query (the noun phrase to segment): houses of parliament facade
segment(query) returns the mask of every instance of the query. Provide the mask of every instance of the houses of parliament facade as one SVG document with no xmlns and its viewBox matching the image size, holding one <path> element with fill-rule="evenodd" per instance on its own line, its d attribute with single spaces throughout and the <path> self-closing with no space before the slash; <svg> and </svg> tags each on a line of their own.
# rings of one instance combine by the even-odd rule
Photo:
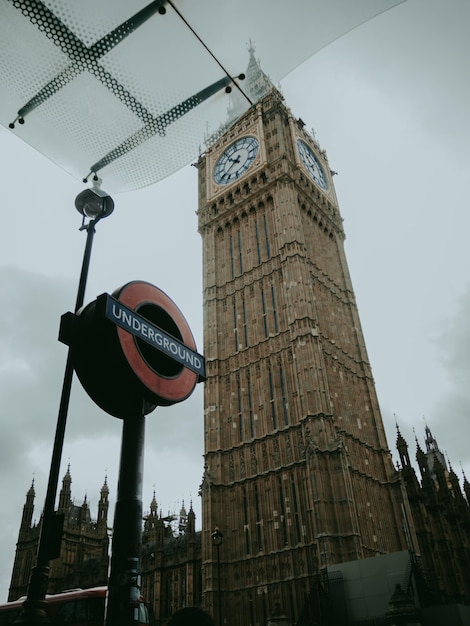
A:
<svg viewBox="0 0 470 626">
<path fill-rule="evenodd" d="M 290 624 L 387 623 L 355 619 L 353 609 L 346 607 L 347 568 L 341 564 L 377 563 L 388 555 L 406 554 L 408 564 L 398 585 L 409 606 L 470 604 L 470 484 L 464 479 L 463 489 L 427 427 L 424 449 L 417 443 L 418 478 L 406 442 L 397 428 L 398 466 L 394 467 L 383 424 L 344 249 L 345 234 L 327 155 L 286 105 L 280 92 L 270 84 L 251 52 L 246 81 L 254 94 L 265 93 L 258 103 L 213 138 L 197 164 L 199 180 L 199 224 L 203 253 L 204 352 L 207 372 L 204 394 L 204 466 L 201 470 L 202 530 L 197 532 L 194 511 L 182 508 L 176 521 L 160 516 L 154 496 L 143 522 L 142 589 L 161 625 L 177 607 L 201 604 L 226 626 L 259 626 L 284 618 Z M 80 508 L 72 504 L 68 471 L 58 501 L 65 518 L 61 557 L 51 563 L 51 591 L 106 583 L 108 557 L 107 484 L 102 485 L 97 521 L 92 520 L 86 500 Z M 32 523 L 33 486 L 28 492 L 20 528 L 9 600 L 25 594 L 39 529 Z M 222 544 L 212 540 L 216 527 L 223 535 Z"/>
</svg>

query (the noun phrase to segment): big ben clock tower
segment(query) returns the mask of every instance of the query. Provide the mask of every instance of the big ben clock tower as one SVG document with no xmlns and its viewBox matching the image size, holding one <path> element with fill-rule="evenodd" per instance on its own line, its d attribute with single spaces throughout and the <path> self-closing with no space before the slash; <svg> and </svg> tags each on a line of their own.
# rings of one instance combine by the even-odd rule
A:
<svg viewBox="0 0 470 626">
<path fill-rule="evenodd" d="M 345 256 L 342 220 L 326 155 L 285 105 L 279 90 L 272 89 L 211 145 L 199 161 L 199 229 L 203 243 L 204 299 L 204 350 L 208 377 L 205 386 L 205 471 L 202 485 L 203 545 L 203 592 L 208 607 L 217 617 L 221 605 L 232 626 L 265 624 L 277 602 L 293 622 L 297 621 L 315 576 L 330 565 L 405 549 L 399 486 L 388 447 Z M 223 534 L 222 544 L 214 546 L 210 535 L 217 526 Z"/>
</svg>

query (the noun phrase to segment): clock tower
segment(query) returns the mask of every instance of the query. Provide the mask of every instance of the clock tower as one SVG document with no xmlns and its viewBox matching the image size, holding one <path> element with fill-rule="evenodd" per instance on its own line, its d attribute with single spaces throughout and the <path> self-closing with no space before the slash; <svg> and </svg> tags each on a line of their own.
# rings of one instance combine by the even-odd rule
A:
<svg viewBox="0 0 470 626">
<path fill-rule="evenodd" d="M 204 401 L 205 469 L 202 485 L 203 565 L 203 592 L 207 606 L 214 616 L 225 615 L 232 626 L 266 624 L 276 604 L 296 623 L 318 576 L 330 565 L 406 549 L 399 482 L 389 452 L 343 245 L 345 234 L 326 154 L 287 108 L 279 91 L 271 85 L 265 96 L 211 143 L 199 162 L 199 230 L 203 241 L 204 345 L 207 373 Z M 255 62 L 252 51 L 247 78 L 258 87 L 269 82 Z M 224 537 L 214 545 L 211 536 L 216 526 Z"/>
</svg>

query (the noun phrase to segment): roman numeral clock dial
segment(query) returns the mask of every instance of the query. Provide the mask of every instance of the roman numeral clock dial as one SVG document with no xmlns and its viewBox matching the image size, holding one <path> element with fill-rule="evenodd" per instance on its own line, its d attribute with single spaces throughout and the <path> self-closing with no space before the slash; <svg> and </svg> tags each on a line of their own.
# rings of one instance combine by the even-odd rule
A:
<svg viewBox="0 0 470 626">
<path fill-rule="evenodd" d="M 259 141 L 254 137 L 245 137 L 239 139 L 230 145 L 221 155 L 215 164 L 213 176 L 216 184 L 228 184 L 233 182 L 242 176 L 251 166 L 254 162 L 259 150 Z"/>
<path fill-rule="evenodd" d="M 322 167 L 312 149 L 305 143 L 299 139 L 297 141 L 297 147 L 300 158 L 306 170 L 315 183 L 322 189 L 326 191 L 328 187 L 327 179 Z"/>
</svg>

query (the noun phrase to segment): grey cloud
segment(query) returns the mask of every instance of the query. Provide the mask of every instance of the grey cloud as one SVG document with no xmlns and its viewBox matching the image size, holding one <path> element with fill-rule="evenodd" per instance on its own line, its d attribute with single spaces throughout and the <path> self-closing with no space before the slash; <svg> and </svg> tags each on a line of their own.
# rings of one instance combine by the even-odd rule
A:
<svg viewBox="0 0 470 626">
<path fill-rule="evenodd" d="M 470 462 L 470 448 L 467 434 L 470 415 L 470 287 L 469 284 L 460 299 L 459 305 L 456 313 L 439 339 L 439 345 L 443 364 L 448 376 L 449 390 L 439 401 L 430 419 L 430 426 L 435 425 L 439 433 L 439 442 L 443 449 L 449 451 L 450 460 L 455 464 L 460 461 L 468 466 Z"/>
</svg>

